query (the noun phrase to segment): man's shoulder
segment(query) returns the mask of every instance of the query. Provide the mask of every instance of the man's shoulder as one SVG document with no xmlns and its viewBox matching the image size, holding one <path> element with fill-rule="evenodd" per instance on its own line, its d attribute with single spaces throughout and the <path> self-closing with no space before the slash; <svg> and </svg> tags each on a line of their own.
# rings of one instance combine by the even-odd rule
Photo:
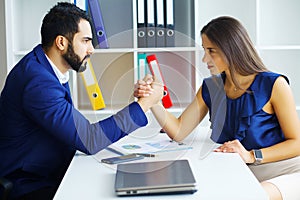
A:
<svg viewBox="0 0 300 200">
<path fill-rule="evenodd" d="M 13 67 L 12 73 L 20 74 L 24 77 L 33 77 L 38 75 L 41 76 L 46 75 L 44 76 L 49 76 L 49 74 L 53 74 L 51 67 L 41 47 L 41 45 L 37 45 L 34 49 L 27 54 L 18 62 L 14 68 Z"/>
</svg>

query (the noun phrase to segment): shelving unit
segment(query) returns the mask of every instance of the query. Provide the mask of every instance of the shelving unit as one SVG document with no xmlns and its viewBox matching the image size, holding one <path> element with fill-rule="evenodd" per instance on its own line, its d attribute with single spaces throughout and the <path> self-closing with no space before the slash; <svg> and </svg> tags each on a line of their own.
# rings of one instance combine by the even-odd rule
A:
<svg viewBox="0 0 300 200">
<path fill-rule="evenodd" d="M 112 1 L 99 0 L 101 8 L 103 20 L 108 37 L 109 49 L 96 49 L 92 58 L 95 73 L 99 79 L 99 84 L 102 91 L 107 108 L 97 111 L 89 110 L 90 106 L 81 80 L 77 77 L 78 83 L 78 99 L 77 104 L 79 109 L 87 116 L 101 115 L 114 113 L 118 110 L 134 100 L 133 93 L 134 84 L 137 80 L 137 58 L 139 53 L 156 54 L 169 89 L 174 106 L 168 110 L 179 114 L 193 98 L 197 87 L 195 83 L 196 70 L 196 55 L 197 49 L 195 43 L 195 33 L 194 18 L 195 20 L 194 0 L 174 0 L 175 18 L 176 35 L 175 43 L 175 47 L 169 48 L 138 48 L 137 39 L 137 0 L 127 0 L 120 5 L 118 0 Z M 111 17 L 111 13 L 119 13 L 117 16 Z M 117 41 L 122 41 L 122 43 L 116 42 Z"/>
<path fill-rule="evenodd" d="M 260 0 L 259 3 L 258 9 L 260 13 L 266 10 L 263 15 L 261 14 L 258 19 L 257 25 L 259 32 L 257 42 L 257 46 L 266 65 L 270 67 L 270 69 L 283 73 L 289 78 L 291 87 L 293 91 L 297 108 L 298 116 L 300 112 L 300 95 L 299 91 L 300 85 L 300 81 L 298 75 L 300 72 L 300 26 L 298 26 L 298 19 L 300 18 L 300 14 L 298 11 L 300 7 L 300 1 L 294 0 L 284 1 L 286 0 L 277 0 L 276 4 L 270 0 Z"/>
<path fill-rule="evenodd" d="M 298 11 L 300 8 L 300 1 L 296 0 L 246 0 L 242 1 L 236 0 L 225 1 L 221 0 L 210 1 L 204 0 L 199 0 L 198 7 L 198 12 L 199 22 L 196 24 L 198 31 L 211 19 L 217 16 L 226 15 L 232 16 L 240 20 L 247 30 L 250 36 L 265 64 L 270 70 L 286 75 L 289 78 L 291 87 L 293 91 L 298 113 L 300 117 L 300 93 L 298 92 L 300 87 L 300 79 L 297 77 L 300 72 L 300 28 L 298 20 L 300 18 L 300 14 Z"/>
<path fill-rule="evenodd" d="M 202 62 L 203 51 L 201 45 L 200 30 L 210 19 L 223 15 L 230 15 L 240 20 L 247 29 L 251 38 L 267 66 L 272 70 L 285 74 L 289 77 L 297 106 L 298 112 L 300 114 L 300 95 L 298 91 L 300 87 L 300 80 L 297 76 L 300 71 L 300 26 L 297 25 L 300 18 L 300 1 L 296 0 L 248 0 L 241 1 L 237 0 L 174 0 L 175 16 L 175 28 L 176 32 L 175 47 L 169 48 L 138 48 L 137 41 L 137 16 L 136 12 L 137 6 L 137 0 L 99 0 L 110 49 L 96 49 L 92 58 L 93 65 L 107 108 L 97 111 L 92 110 L 81 79 L 77 74 L 73 72 L 70 80 L 74 104 L 85 115 L 92 121 L 98 120 L 116 112 L 123 107 L 134 100 L 133 91 L 134 84 L 137 80 L 137 57 L 139 53 L 151 54 L 155 53 L 160 64 L 174 104 L 169 110 L 177 115 L 191 102 L 204 77 L 209 76 L 209 72 Z M 14 65 L 40 41 L 40 28 L 43 17 L 46 13 L 58 0 L 48 0 L 44 1 L 34 0 L 1 0 L 5 4 L 6 56 L 6 68 L 7 74 Z"/>
</svg>

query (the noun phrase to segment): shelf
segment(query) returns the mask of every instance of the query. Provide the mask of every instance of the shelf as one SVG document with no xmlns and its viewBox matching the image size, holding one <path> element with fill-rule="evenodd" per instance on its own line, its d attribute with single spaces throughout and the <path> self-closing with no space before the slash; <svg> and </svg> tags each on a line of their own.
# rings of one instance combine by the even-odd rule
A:
<svg viewBox="0 0 300 200">
<path fill-rule="evenodd" d="M 132 93 L 136 80 L 138 68 L 137 59 L 138 54 L 143 53 L 156 55 L 161 66 L 174 106 L 169 109 L 172 113 L 179 113 L 192 101 L 204 78 L 210 75 L 205 63 L 201 62 L 203 55 L 201 43 L 200 31 L 204 25 L 217 16 L 226 15 L 235 17 L 244 25 L 263 60 L 268 68 L 288 76 L 291 82 L 291 87 L 294 92 L 297 110 L 300 110 L 300 95 L 298 91 L 300 87 L 300 81 L 297 76 L 300 72 L 300 27 L 298 21 L 300 14 L 299 10 L 300 0 L 277 0 L 275 4 L 272 0 L 244 0 L 241 4 L 241 0 L 232 0 L 228 1 L 220 0 L 174 0 L 175 16 L 175 47 L 161 48 L 137 48 L 137 0 L 99 0 L 104 23 L 108 39 L 109 49 L 101 49 L 96 47 L 91 59 L 107 108 L 97 111 L 92 110 L 81 78 L 73 71 L 71 75 L 70 84 L 72 91 L 74 105 L 86 116 L 96 115 L 101 118 L 112 114 L 134 100 Z M 47 0 L 42 3 L 38 0 L 5 0 L 5 33 L 7 66 L 6 67 L 7 72 L 25 55 L 33 49 L 40 41 L 40 28 L 42 19 L 51 7 L 60 0 Z"/>
<path fill-rule="evenodd" d="M 300 45 L 260 45 L 255 47 L 258 49 L 261 50 L 300 50 Z"/>
<path fill-rule="evenodd" d="M 116 48 L 100 49 L 96 49 L 94 50 L 94 54 L 100 54 L 118 53 L 122 53 L 139 52 L 174 52 L 183 51 L 181 52 L 187 51 L 185 52 L 191 51 L 195 51 L 198 49 L 195 47 L 169 47 L 167 48 Z M 30 52 L 32 50 L 17 50 L 12 53 L 16 56 L 23 56 Z"/>
<path fill-rule="evenodd" d="M 192 51 L 196 51 L 196 47 L 169 47 L 167 48 L 117 48 L 99 49 L 95 49 L 94 54 L 103 53 L 122 53 L 139 52 L 146 52 L 144 53 L 151 52 L 171 52 L 186 51 L 184 52 Z M 21 51 L 20 53 L 22 53 Z"/>
</svg>

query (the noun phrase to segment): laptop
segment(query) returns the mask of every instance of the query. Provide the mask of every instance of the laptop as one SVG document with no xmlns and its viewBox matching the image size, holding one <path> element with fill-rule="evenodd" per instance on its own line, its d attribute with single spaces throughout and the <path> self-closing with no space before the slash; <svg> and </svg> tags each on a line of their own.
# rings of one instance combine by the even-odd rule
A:
<svg viewBox="0 0 300 200">
<path fill-rule="evenodd" d="M 155 194 L 171 194 L 188 193 L 192 194 L 197 191 L 196 186 L 196 182 L 192 171 L 189 164 L 188 160 L 170 160 L 168 161 L 142 162 L 134 163 L 118 164 L 117 169 L 115 183 L 115 191 L 118 196 L 148 195 Z"/>
</svg>

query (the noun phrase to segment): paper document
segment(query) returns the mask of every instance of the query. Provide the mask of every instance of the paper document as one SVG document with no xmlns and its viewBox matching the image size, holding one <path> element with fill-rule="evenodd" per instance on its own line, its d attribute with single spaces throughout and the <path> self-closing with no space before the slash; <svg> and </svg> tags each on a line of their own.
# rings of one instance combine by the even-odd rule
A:
<svg viewBox="0 0 300 200">
<path fill-rule="evenodd" d="M 123 154 L 140 153 L 154 153 L 152 154 L 158 153 L 184 150 L 193 149 L 191 148 L 193 147 L 183 143 L 178 143 L 169 139 L 165 139 L 163 140 L 143 141 L 137 142 L 117 143 L 113 144 L 111 147 L 123 153 Z"/>
</svg>

